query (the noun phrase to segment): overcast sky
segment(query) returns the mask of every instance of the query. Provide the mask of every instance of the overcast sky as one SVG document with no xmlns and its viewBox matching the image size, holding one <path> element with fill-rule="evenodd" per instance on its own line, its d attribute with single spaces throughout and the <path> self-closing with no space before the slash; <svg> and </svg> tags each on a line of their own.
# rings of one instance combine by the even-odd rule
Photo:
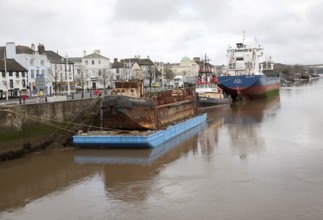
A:
<svg viewBox="0 0 323 220">
<path fill-rule="evenodd" d="M 238 42 L 242 41 L 242 32 L 245 31 L 245 42 L 252 44 L 256 42 L 265 48 L 265 54 L 272 57 L 273 61 L 288 64 L 323 64 L 323 0 L 195 0 L 0 0 L 1 15 L 0 24 L 1 29 L 0 40 L 0 45 L 4 46 L 8 42 L 14 42 L 18 45 L 30 46 L 33 42 L 37 46 L 39 42 L 45 45 L 46 50 L 58 51 L 62 56 L 67 53 L 69 57 L 81 57 L 85 49 L 88 54 L 97 49 L 101 50 L 101 54 L 111 59 L 116 58 L 128 58 L 137 55 L 144 57 L 150 56 L 153 61 L 178 62 L 186 55 L 190 58 L 202 56 L 206 53 L 210 58 L 212 64 L 226 64 L 226 50 L 229 45 L 233 46 Z"/>
</svg>

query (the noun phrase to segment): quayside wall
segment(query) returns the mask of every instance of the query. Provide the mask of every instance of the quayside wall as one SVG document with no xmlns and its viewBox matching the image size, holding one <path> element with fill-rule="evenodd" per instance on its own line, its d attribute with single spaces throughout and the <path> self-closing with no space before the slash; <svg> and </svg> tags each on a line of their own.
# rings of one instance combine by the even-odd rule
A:
<svg viewBox="0 0 323 220">
<path fill-rule="evenodd" d="M 89 99 L 68 100 L 70 101 L 50 102 L 40 103 L 21 105 L 16 105 L 10 106 L 8 105 L 0 107 L 0 134 L 3 134 L 21 131 L 23 127 L 26 128 L 33 125 L 50 123 L 48 122 L 51 120 L 66 122 L 72 122 L 78 117 L 82 117 L 87 114 L 97 113 L 97 108 L 99 105 L 98 98 L 87 98 Z M 92 105 L 95 108 L 89 109 Z"/>
<path fill-rule="evenodd" d="M 94 119 L 98 117 L 100 110 L 101 97 L 96 97 L 94 98 L 82 99 L 54 102 L 50 102 L 20 105 L 4 105 L 0 106 L 0 162 L 14 159 L 22 157 L 27 154 L 43 150 L 49 147 L 59 148 L 64 147 L 69 145 L 71 140 L 71 136 L 80 129 L 87 129 L 89 124 L 92 123 Z M 53 128 L 50 133 L 40 134 L 39 131 L 42 130 L 44 125 Z M 26 137 L 23 132 L 27 130 L 29 131 L 29 135 Z M 60 127 L 55 127 L 54 124 L 63 125 Z M 8 141 L 8 137 L 12 137 Z"/>
</svg>

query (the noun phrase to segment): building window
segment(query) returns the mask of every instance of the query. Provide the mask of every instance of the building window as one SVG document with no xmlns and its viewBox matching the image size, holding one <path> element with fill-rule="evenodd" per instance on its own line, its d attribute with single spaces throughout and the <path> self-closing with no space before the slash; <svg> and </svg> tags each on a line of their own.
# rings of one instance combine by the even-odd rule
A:
<svg viewBox="0 0 323 220">
<path fill-rule="evenodd" d="M 88 61 L 86 59 L 85 64 L 86 65 L 88 65 Z"/>
<path fill-rule="evenodd" d="M 22 72 L 22 77 L 25 77 L 25 72 Z"/>
<path fill-rule="evenodd" d="M 26 82 L 24 78 L 22 81 L 22 87 L 26 87 Z"/>
<path fill-rule="evenodd" d="M 41 73 L 44 78 L 45 72 L 45 70 L 41 70 Z"/>
<path fill-rule="evenodd" d="M 13 88 L 13 81 L 12 78 L 9 82 L 10 88 Z"/>
<path fill-rule="evenodd" d="M 94 59 L 93 61 L 92 59 L 92 65 L 96 64 L 95 63 Z"/>
<path fill-rule="evenodd" d="M 119 73 L 120 72 L 118 67 L 116 70 L 116 73 Z"/>
<path fill-rule="evenodd" d="M 9 76 L 13 76 L 13 72 L 9 72 Z"/>
<path fill-rule="evenodd" d="M 16 78 L 19 78 L 19 72 L 16 72 Z"/>
<path fill-rule="evenodd" d="M 34 66 L 34 59 L 31 59 L 30 61 L 30 65 L 33 66 Z"/>
<path fill-rule="evenodd" d="M 44 66 L 44 60 L 41 60 L 41 66 Z"/>
<path fill-rule="evenodd" d="M 34 76 L 34 70 L 31 70 L 31 79 L 32 79 L 36 78 Z"/>
<path fill-rule="evenodd" d="M 101 64 L 101 60 L 98 60 L 98 64 Z"/>
<path fill-rule="evenodd" d="M 5 78 L 6 76 L 5 72 L 2 72 L 2 77 Z"/>
<path fill-rule="evenodd" d="M 99 69 L 98 74 L 101 78 L 102 73 L 101 69 L 100 71 Z"/>
</svg>

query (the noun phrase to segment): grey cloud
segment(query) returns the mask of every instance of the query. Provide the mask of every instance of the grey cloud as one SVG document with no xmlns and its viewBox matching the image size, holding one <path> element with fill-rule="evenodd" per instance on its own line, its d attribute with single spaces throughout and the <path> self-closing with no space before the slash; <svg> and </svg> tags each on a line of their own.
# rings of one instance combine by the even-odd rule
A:
<svg viewBox="0 0 323 220">
<path fill-rule="evenodd" d="M 115 20 L 121 19 L 135 21 L 142 21 L 151 22 L 164 21 L 177 14 L 177 10 L 182 1 L 165 0 L 161 1 L 141 0 L 130 0 L 132 1 L 124 0 L 117 0 L 115 6 Z"/>
</svg>

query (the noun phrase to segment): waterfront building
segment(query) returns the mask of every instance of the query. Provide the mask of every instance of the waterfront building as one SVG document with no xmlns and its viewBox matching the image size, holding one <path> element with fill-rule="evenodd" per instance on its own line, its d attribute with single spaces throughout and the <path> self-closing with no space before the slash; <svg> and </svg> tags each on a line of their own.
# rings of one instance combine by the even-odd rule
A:
<svg viewBox="0 0 323 220">
<path fill-rule="evenodd" d="M 50 67 L 48 73 L 45 77 L 46 90 L 46 94 L 62 94 L 69 95 L 74 92 L 76 87 L 76 83 L 74 79 L 74 63 L 69 59 L 67 55 L 62 56 L 55 52 L 50 50 L 45 50 L 45 47 L 42 45 L 39 46 L 39 51 L 46 55 L 50 63 Z"/>
<path fill-rule="evenodd" d="M 164 67 L 169 69 L 173 72 L 175 76 L 180 76 L 178 75 L 185 76 L 195 76 L 197 77 L 199 69 L 199 66 L 197 62 L 199 59 L 200 58 L 195 58 L 191 60 L 189 57 L 185 56 L 181 59 L 180 63 L 170 63 L 164 64 Z"/>
<path fill-rule="evenodd" d="M 70 59 L 74 64 L 75 80 L 77 84 L 77 89 L 105 89 L 112 86 L 113 78 L 113 74 L 111 71 L 110 63 L 110 59 L 102 55 L 101 54 L 100 50 L 94 50 L 93 53 L 87 55 L 85 50 L 83 53 L 83 57 L 75 57 Z"/>
<path fill-rule="evenodd" d="M 46 51 L 44 45 L 38 44 L 37 51 L 34 44 L 31 45 L 31 47 L 18 45 L 17 47 L 14 42 L 8 42 L 5 47 L 0 47 L 0 57 L 2 57 L 6 54 L 7 59 L 14 59 L 28 71 L 27 76 L 27 91 L 30 96 L 35 95 L 50 95 L 54 93 L 67 93 L 69 85 L 70 83 L 70 91 L 73 91 L 74 86 L 73 79 L 73 64 L 67 59 L 52 51 Z"/>
<path fill-rule="evenodd" d="M 39 78 L 44 78 L 44 77 L 50 66 L 48 62 L 47 58 L 45 55 L 41 54 L 37 51 L 35 51 L 35 47 L 33 44 L 31 47 L 19 45 L 16 46 L 14 42 L 8 42 L 5 47 L 1 47 L 1 55 L 3 55 L 5 51 L 7 59 L 14 59 L 20 64 L 28 70 L 27 79 L 27 87 L 30 93 L 31 92 L 36 92 L 37 90 L 36 83 L 36 79 Z M 38 90 L 40 89 L 42 88 L 38 88 Z"/>
<path fill-rule="evenodd" d="M 156 65 L 150 58 L 149 56 L 146 58 L 142 58 L 138 55 L 133 58 L 127 58 L 119 60 L 116 58 L 114 58 L 114 62 L 112 63 L 111 68 L 115 80 L 143 79 L 146 85 L 149 81 L 154 82 L 159 82 L 161 74 Z"/>
<path fill-rule="evenodd" d="M 27 90 L 27 80 L 28 70 L 21 65 L 15 60 L 13 59 L 8 59 L 5 55 L 4 58 L 0 60 L 0 99 L 11 98 L 16 98 L 21 96 L 21 94 L 26 92 Z"/>
</svg>

